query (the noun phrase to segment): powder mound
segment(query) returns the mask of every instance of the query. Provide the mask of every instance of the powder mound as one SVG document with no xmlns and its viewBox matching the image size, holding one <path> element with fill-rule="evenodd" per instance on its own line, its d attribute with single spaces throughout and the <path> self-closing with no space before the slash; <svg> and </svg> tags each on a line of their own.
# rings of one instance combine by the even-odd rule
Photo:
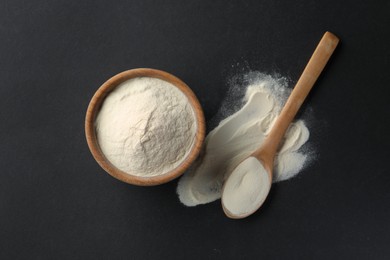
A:
<svg viewBox="0 0 390 260">
<path fill-rule="evenodd" d="M 130 174 L 140 176 L 153 176 L 163 174 L 177 167 L 186 157 L 191 149 L 195 139 L 196 127 L 195 114 L 185 95 L 173 85 L 160 79 L 147 77 L 140 77 L 125 81 L 114 89 L 105 99 L 101 109 L 96 119 L 95 124 L 99 146 L 106 157 L 112 164 L 121 170 Z"/>
<path fill-rule="evenodd" d="M 282 106 L 290 92 L 287 86 L 287 79 L 280 77 L 274 77 L 260 73 L 252 72 L 244 76 L 245 80 L 245 86 L 234 84 L 229 92 L 239 96 L 243 107 L 220 122 L 218 126 L 207 135 L 203 154 L 180 180 L 177 189 L 180 201 L 188 206 L 208 203 L 221 198 L 221 190 L 225 179 L 237 166 L 241 162 L 255 151 L 261 144 L 268 134 L 280 111 Z M 274 182 L 288 179 L 299 173 L 303 168 L 307 160 L 307 155 L 299 149 L 309 140 L 309 130 L 301 119 L 291 124 L 285 135 L 276 157 L 273 178 Z M 226 116 L 226 107 L 234 107 L 234 104 L 225 104 L 221 111 Z M 232 100 L 230 96 L 227 100 Z"/>
<path fill-rule="evenodd" d="M 237 168 L 235 168 L 230 178 L 227 179 L 224 187 L 224 191 L 222 197 L 222 201 L 224 206 L 224 210 L 228 212 L 229 214 L 237 216 L 244 216 L 249 214 L 258 208 L 258 206 L 262 204 L 267 196 L 271 186 L 269 175 L 260 162 L 255 157 L 249 157 L 239 164 Z"/>
</svg>

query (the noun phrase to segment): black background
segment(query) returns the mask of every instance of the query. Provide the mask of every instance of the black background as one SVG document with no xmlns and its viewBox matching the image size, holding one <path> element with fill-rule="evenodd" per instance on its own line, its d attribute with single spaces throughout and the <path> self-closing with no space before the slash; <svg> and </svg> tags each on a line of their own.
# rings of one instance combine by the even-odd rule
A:
<svg viewBox="0 0 390 260">
<path fill-rule="evenodd" d="M 390 126 L 389 99 L 390 95 L 389 50 L 390 1 L 100 1 L 36 1 L 2 0 L 0 7 L 0 259 L 68 259 L 228 259 L 390 259 L 390 174 L 389 170 Z M 294 179 L 274 185 L 266 205 L 252 217 L 237 221 L 224 217 L 219 201 L 190 209 L 181 205 L 175 192 L 177 180 L 158 187 L 136 187 L 120 182 L 106 174 L 91 157 L 84 136 L 84 119 L 89 100 L 100 85 L 111 76 L 124 70 L 140 67 L 149 67 L 168 71 L 185 81 L 197 95 L 209 121 L 216 113 L 228 89 L 228 78 L 251 69 L 271 73 L 279 73 L 295 81 L 299 76 L 321 36 L 327 29 L 341 38 L 341 43 L 312 92 L 303 113 L 310 107 L 314 118 L 309 122 L 312 143 L 319 158 Z"/>
</svg>

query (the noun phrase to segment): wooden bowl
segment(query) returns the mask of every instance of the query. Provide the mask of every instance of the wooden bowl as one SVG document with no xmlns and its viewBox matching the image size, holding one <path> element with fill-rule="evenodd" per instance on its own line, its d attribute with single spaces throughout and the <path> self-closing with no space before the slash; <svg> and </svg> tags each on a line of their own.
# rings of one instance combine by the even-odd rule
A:
<svg viewBox="0 0 390 260">
<path fill-rule="evenodd" d="M 85 128 L 86 139 L 90 150 L 97 163 L 108 173 L 115 178 L 127 183 L 142 186 L 150 186 L 162 184 L 172 180 L 183 174 L 184 172 L 197 157 L 201 149 L 204 140 L 205 132 L 205 124 L 204 115 L 200 103 L 190 88 L 182 81 L 176 77 L 166 72 L 158 70 L 146 68 L 139 68 L 122 72 L 114 76 L 105 82 L 95 93 L 90 102 L 86 113 Z M 197 127 L 194 144 L 184 161 L 176 168 L 166 173 L 160 175 L 149 177 L 136 176 L 122 171 L 114 166 L 105 156 L 102 152 L 98 144 L 94 122 L 105 98 L 113 89 L 123 82 L 136 77 L 148 77 L 159 78 L 172 84 L 178 88 L 188 99 L 194 111 L 196 119 Z"/>
</svg>

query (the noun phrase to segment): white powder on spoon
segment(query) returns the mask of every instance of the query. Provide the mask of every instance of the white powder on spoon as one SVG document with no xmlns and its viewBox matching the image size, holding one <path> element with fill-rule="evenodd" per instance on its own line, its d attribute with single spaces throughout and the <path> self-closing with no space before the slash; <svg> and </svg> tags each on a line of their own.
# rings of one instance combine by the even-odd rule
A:
<svg viewBox="0 0 390 260">
<path fill-rule="evenodd" d="M 271 183 L 270 176 L 261 163 L 255 157 L 249 157 L 239 164 L 230 178 L 227 179 L 224 188 L 224 195 L 222 198 L 224 210 L 228 214 L 234 216 L 245 216 L 252 212 L 252 210 L 263 203 L 266 198 L 271 187 Z M 260 190 L 259 187 L 263 187 Z"/>
<path fill-rule="evenodd" d="M 209 133 L 206 139 L 203 154 L 189 171 L 180 179 L 177 190 L 181 202 L 188 206 L 193 206 L 211 202 L 221 197 L 221 191 L 224 180 L 241 162 L 255 151 L 266 137 L 284 102 L 289 93 L 285 79 L 259 73 L 253 73 L 250 77 L 243 100 L 244 104 L 240 110 L 221 121 L 217 127 Z M 273 176 L 273 181 L 280 181 L 288 179 L 296 175 L 304 166 L 308 156 L 298 149 L 309 139 L 309 132 L 302 119 L 292 123 L 285 136 L 275 160 Z M 248 188 L 243 185 L 243 189 Z"/>
<path fill-rule="evenodd" d="M 98 142 L 103 153 L 112 164 L 119 169 L 132 175 L 148 177 L 166 173 L 174 169 L 183 162 L 194 144 L 196 132 L 196 121 L 195 114 L 186 96 L 176 87 L 170 83 L 156 78 L 146 77 L 138 77 L 124 82 L 115 88 L 105 99 L 96 119 L 95 123 Z"/>
</svg>

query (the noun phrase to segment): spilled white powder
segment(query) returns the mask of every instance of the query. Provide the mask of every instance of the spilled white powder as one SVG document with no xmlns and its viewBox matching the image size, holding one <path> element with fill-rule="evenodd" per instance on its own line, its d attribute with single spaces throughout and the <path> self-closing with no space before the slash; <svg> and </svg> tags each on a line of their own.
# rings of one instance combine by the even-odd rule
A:
<svg viewBox="0 0 390 260">
<path fill-rule="evenodd" d="M 187 206 L 209 203 L 220 198 L 222 186 L 225 179 L 237 166 L 241 162 L 255 151 L 266 137 L 282 106 L 289 93 L 285 79 L 258 73 L 250 76 L 243 100 L 243 105 L 240 110 L 221 121 L 217 127 L 208 134 L 205 141 L 205 146 L 202 155 L 180 180 L 177 189 L 180 201 Z M 292 123 L 286 133 L 275 159 L 273 178 L 274 182 L 286 180 L 295 176 L 304 166 L 308 156 L 300 150 L 301 146 L 306 143 L 309 137 L 309 132 L 302 119 Z"/>
<path fill-rule="evenodd" d="M 259 161 L 255 157 L 250 157 L 241 162 L 226 181 L 222 198 L 225 212 L 226 211 L 231 215 L 242 217 L 246 216 L 262 204 L 267 196 L 271 186 L 270 176 Z"/>
<path fill-rule="evenodd" d="M 138 77 L 124 82 L 116 87 L 105 99 L 95 122 L 96 130 L 99 146 L 108 160 L 119 169 L 132 175 L 149 177 L 166 173 L 172 170 L 182 163 L 191 149 L 195 141 L 196 127 L 195 114 L 186 96 L 176 87 L 170 83 L 156 78 L 146 77 Z"/>
</svg>

